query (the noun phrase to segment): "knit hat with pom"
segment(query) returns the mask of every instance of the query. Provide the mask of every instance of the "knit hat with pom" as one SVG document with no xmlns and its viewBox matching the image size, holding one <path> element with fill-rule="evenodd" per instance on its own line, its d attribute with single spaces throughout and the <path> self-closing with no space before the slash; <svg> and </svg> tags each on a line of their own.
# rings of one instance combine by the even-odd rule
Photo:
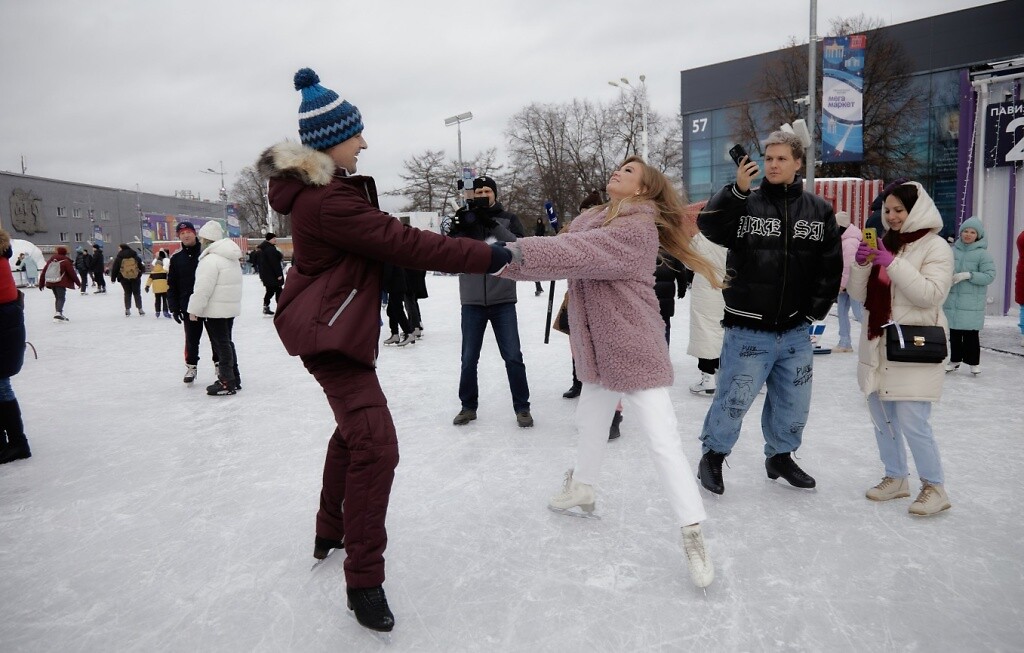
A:
<svg viewBox="0 0 1024 653">
<path fill-rule="evenodd" d="M 362 132 L 364 128 L 360 113 L 356 107 L 339 97 L 337 93 L 320 85 L 320 79 L 311 68 L 303 68 L 296 72 L 294 79 L 294 88 L 302 93 L 302 101 L 299 108 L 299 131 L 301 143 L 316 150 L 326 150 L 355 136 Z"/>
</svg>

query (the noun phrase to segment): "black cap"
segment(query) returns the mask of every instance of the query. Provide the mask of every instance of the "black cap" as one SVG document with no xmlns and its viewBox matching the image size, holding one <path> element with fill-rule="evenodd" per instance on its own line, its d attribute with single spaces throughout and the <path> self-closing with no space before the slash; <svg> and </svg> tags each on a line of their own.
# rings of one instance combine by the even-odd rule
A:
<svg viewBox="0 0 1024 653">
<path fill-rule="evenodd" d="M 276 234 L 272 232 L 267 232 L 265 235 L 265 241 L 269 241 L 276 238 Z"/>
<path fill-rule="evenodd" d="M 485 187 L 489 187 L 492 191 L 496 200 L 498 195 L 498 190 L 496 182 L 493 178 L 485 176 L 477 177 L 473 182 L 473 189 L 476 190 Z"/>
<path fill-rule="evenodd" d="M 187 221 L 182 221 L 177 224 L 175 230 L 177 234 L 184 230 L 190 230 L 194 232 L 196 231 L 195 226 L 191 222 Z"/>
</svg>

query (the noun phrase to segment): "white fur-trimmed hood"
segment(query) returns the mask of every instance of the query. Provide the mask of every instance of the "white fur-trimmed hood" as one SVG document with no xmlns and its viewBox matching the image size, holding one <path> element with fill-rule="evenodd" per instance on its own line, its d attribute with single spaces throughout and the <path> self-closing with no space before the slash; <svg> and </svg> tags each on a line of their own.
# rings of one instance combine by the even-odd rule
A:
<svg viewBox="0 0 1024 653">
<path fill-rule="evenodd" d="M 260 176 L 265 179 L 282 178 L 292 178 L 300 180 L 305 185 L 325 186 L 329 184 L 336 170 L 335 162 L 325 153 L 291 141 L 284 141 L 266 149 L 260 156 L 257 162 L 257 170 Z"/>
</svg>

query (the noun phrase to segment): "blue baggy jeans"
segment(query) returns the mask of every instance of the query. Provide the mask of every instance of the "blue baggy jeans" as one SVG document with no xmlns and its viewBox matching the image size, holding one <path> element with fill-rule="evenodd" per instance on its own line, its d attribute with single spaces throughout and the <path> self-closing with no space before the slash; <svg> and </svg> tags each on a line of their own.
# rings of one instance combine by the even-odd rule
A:
<svg viewBox="0 0 1024 653">
<path fill-rule="evenodd" d="M 474 410 L 478 408 L 479 395 L 477 369 L 485 331 L 488 323 L 492 326 L 499 351 L 505 363 L 515 413 L 530 411 L 529 390 L 518 330 L 516 307 L 513 302 L 488 306 L 463 305 L 461 311 L 462 343 L 459 394 L 462 408 Z"/>
<path fill-rule="evenodd" d="M 726 327 L 718 372 L 718 388 L 705 419 L 701 436 L 703 452 L 713 451 L 729 455 L 739 436 L 743 419 L 763 385 L 768 382 L 761 422 L 765 441 L 764 452 L 766 457 L 794 451 L 800 446 L 809 411 L 813 365 L 813 351 L 806 323 L 793 329 L 782 332 L 763 331 L 736 327 Z"/>
</svg>

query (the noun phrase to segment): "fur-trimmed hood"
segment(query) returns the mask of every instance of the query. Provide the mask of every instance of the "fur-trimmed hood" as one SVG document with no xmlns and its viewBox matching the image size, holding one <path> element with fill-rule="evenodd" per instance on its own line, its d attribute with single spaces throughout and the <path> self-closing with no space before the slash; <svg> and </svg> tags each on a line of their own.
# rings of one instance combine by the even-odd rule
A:
<svg viewBox="0 0 1024 653">
<path fill-rule="evenodd" d="M 327 186 L 339 171 L 332 159 L 325 153 L 295 142 L 285 141 L 264 150 L 257 162 L 257 171 L 262 178 L 272 180 L 293 181 L 285 184 L 271 184 L 270 201 L 273 210 L 283 214 L 290 214 L 297 196 L 305 186 Z"/>
<path fill-rule="evenodd" d="M 10 248 L 11 244 L 11 239 L 8 233 L 0 227 L 0 254 L 4 253 Z"/>
</svg>

